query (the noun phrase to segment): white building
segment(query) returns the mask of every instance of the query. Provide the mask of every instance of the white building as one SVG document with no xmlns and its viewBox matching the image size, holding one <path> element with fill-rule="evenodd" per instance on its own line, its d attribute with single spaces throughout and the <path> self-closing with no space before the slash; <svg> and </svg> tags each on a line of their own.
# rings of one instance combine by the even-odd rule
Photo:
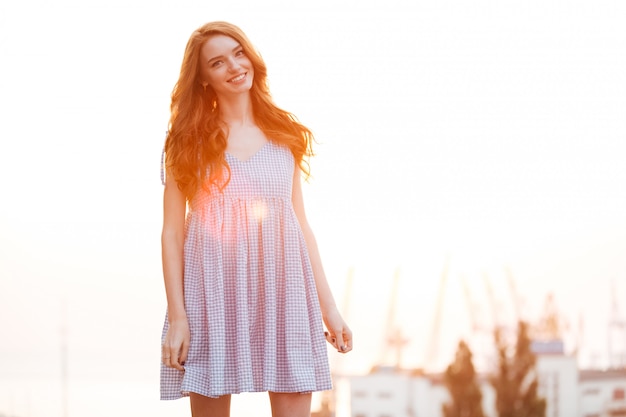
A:
<svg viewBox="0 0 626 417">
<path fill-rule="evenodd" d="M 546 400 L 546 417 L 568 417 L 585 416 L 580 414 L 578 400 L 579 396 L 579 372 L 576 357 L 571 355 L 565 355 L 562 341 L 555 340 L 547 342 L 534 342 L 531 348 L 537 355 L 536 369 L 539 382 L 538 394 Z"/>
<path fill-rule="evenodd" d="M 349 378 L 350 392 L 350 417 L 443 417 L 442 406 L 449 398 L 447 389 L 443 383 L 443 374 L 424 374 L 417 371 L 399 370 L 389 367 L 375 369 L 371 374 L 360 376 L 353 376 Z M 483 409 L 487 410 L 487 404 L 495 401 L 495 390 L 485 381 L 481 381 L 481 386 L 483 393 Z M 496 417 L 495 414 L 485 414 L 489 417 Z"/>
<path fill-rule="evenodd" d="M 581 371 L 579 377 L 579 416 L 584 417 L 609 417 L 626 416 L 626 369 L 619 370 L 597 371 L 591 370 Z"/>
<path fill-rule="evenodd" d="M 559 342 L 533 344 L 533 348 L 538 355 L 536 369 L 539 380 L 539 395 L 545 398 L 547 403 L 546 417 L 611 417 L 626 416 L 626 368 L 618 370 L 578 370 L 575 356 L 563 354 L 563 345 Z M 348 377 L 348 399 L 337 399 L 349 401 L 350 407 L 349 416 L 354 417 L 443 417 L 442 407 L 449 399 L 448 391 L 443 383 L 443 374 L 423 374 L 418 371 L 400 370 L 390 367 L 381 367 L 366 375 Z M 495 391 L 488 381 L 487 376 L 479 376 L 478 380 L 483 394 L 483 409 L 487 417 L 497 417 L 495 406 Z"/>
</svg>

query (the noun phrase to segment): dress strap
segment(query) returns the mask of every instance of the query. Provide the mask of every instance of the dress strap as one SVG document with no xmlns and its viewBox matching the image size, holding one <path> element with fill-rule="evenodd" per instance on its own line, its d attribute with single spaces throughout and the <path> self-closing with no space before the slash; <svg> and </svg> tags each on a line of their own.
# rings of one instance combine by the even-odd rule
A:
<svg viewBox="0 0 626 417">
<path fill-rule="evenodd" d="M 166 184 L 166 178 L 165 157 L 165 146 L 164 144 L 163 149 L 161 154 L 160 167 L 160 177 L 162 185 L 165 186 Z M 169 132 L 170 131 L 166 131 L 166 139 Z"/>
</svg>

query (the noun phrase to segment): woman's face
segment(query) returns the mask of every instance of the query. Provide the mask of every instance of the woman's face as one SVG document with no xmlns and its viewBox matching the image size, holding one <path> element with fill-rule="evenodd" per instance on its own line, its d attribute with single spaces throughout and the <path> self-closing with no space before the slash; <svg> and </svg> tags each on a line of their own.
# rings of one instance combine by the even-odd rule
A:
<svg viewBox="0 0 626 417">
<path fill-rule="evenodd" d="M 201 62 L 200 69 L 202 82 L 211 86 L 218 96 L 227 96 L 248 93 L 252 85 L 254 74 L 254 70 L 251 62 L 246 55 L 241 45 L 233 38 L 223 35 L 218 34 L 213 36 L 206 41 L 201 50 Z"/>
</svg>

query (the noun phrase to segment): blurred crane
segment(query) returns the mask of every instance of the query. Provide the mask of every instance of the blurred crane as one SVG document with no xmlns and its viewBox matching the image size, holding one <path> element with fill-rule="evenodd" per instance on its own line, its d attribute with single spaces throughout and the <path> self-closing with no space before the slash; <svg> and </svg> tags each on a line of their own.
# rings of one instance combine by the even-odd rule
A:
<svg viewBox="0 0 626 417">
<path fill-rule="evenodd" d="M 554 295 L 550 292 L 546 298 L 543 311 L 538 323 L 534 328 L 535 338 L 545 341 L 562 340 L 565 332 L 569 329 L 569 325 L 563 316 L 562 316 L 557 307 Z"/>
<path fill-rule="evenodd" d="M 388 309 L 388 314 L 386 322 L 385 335 L 385 342 L 381 354 L 379 363 L 383 364 L 386 362 L 390 352 L 393 356 L 392 363 L 396 368 L 400 368 L 402 360 L 402 356 L 403 350 L 408 341 L 403 335 L 402 330 L 397 322 L 396 315 L 397 298 L 399 286 L 400 274 L 400 270 L 398 267 L 394 274 Z"/>
<path fill-rule="evenodd" d="M 573 354 L 577 357 L 577 359 L 583 345 L 584 335 L 584 317 L 582 313 L 583 312 L 579 312 L 578 321 L 577 331 L 576 335 L 575 344 L 573 352 Z"/>
<path fill-rule="evenodd" d="M 472 298 L 471 292 L 468 284 L 464 276 L 460 276 L 460 280 L 463 288 L 463 292 L 465 300 L 467 305 L 468 315 L 470 323 L 471 333 L 474 334 L 478 333 L 482 327 L 478 321 L 478 316 L 477 307 Z"/>
<path fill-rule="evenodd" d="M 621 368 L 626 366 L 626 321 L 620 315 L 617 297 L 617 293 L 614 282 L 611 283 L 611 314 L 609 319 L 608 336 L 608 344 L 609 366 L 613 368 Z"/>
<path fill-rule="evenodd" d="M 488 370 L 493 360 L 492 356 L 493 342 L 493 328 L 488 325 L 484 322 L 484 315 L 481 315 L 480 304 L 474 301 L 468 284 L 464 276 L 460 277 L 467 306 L 471 332 L 466 341 L 471 347 L 474 365 L 477 370 Z"/>
<path fill-rule="evenodd" d="M 512 298 L 515 316 L 515 321 L 516 323 L 523 320 L 523 301 L 518 292 L 514 276 L 510 268 L 506 265 L 505 269 L 509 290 Z"/>
<path fill-rule="evenodd" d="M 450 259 L 448 255 L 445 260 L 444 267 L 440 279 L 438 293 L 436 302 L 435 317 L 434 315 L 433 326 L 431 332 L 431 336 L 428 344 L 424 363 L 424 367 L 435 365 L 439 348 L 439 341 L 443 311 L 443 307 L 448 276 Z"/>
<path fill-rule="evenodd" d="M 501 329 L 503 325 L 502 322 L 502 317 L 499 306 L 494 293 L 488 274 L 484 272 L 482 276 L 489 302 L 493 324 L 493 330 Z"/>
</svg>

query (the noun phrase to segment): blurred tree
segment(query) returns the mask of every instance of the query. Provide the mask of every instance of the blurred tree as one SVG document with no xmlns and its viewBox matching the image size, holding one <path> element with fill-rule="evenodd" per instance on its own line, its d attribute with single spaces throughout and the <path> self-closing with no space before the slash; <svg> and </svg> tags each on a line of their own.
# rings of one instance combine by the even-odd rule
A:
<svg viewBox="0 0 626 417">
<path fill-rule="evenodd" d="M 464 341 L 460 341 L 457 350 L 454 362 L 448 366 L 444 376 L 444 382 L 450 394 L 451 402 L 443 404 L 443 413 L 445 417 L 484 417 L 481 401 L 482 399 L 482 394 L 476 379 L 476 374 L 472 360 L 472 354 L 468 346 Z"/>
<path fill-rule="evenodd" d="M 514 354 L 510 355 L 510 348 L 500 328 L 495 330 L 495 338 L 498 355 L 498 373 L 492 377 L 491 382 L 496 392 L 496 409 L 499 417 L 545 417 L 546 409 L 546 401 L 537 395 L 538 380 L 535 368 L 536 360 L 536 355 L 532 352 L 527 323 L 519 321 L 517 339 Z"/>
</svg>

